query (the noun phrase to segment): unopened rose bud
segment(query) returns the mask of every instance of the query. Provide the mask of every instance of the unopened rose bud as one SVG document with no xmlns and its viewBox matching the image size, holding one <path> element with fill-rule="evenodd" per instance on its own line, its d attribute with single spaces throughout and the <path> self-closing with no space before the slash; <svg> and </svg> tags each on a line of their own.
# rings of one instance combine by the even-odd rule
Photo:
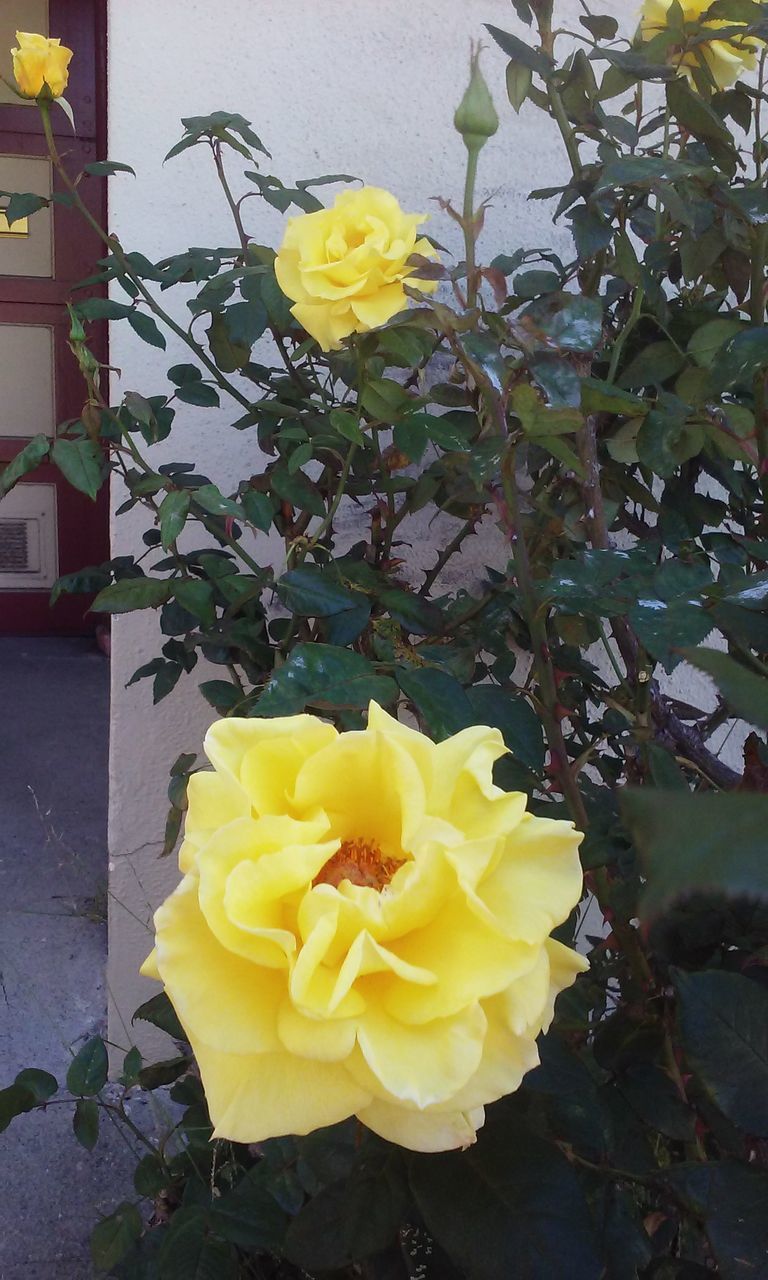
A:
<svg viewBox="0 0 768 1280">
<path fill-rule="evenodd" d="M 469 150 L 479 150 L 489 138 L 496 133 L 499 125 L 499 119 L 487 84 L 480 69 L 480 45 L 472 51 L 470 65 L 470 81 L 467 89 L 454 117 L 454 124 Z"/>
</svg>

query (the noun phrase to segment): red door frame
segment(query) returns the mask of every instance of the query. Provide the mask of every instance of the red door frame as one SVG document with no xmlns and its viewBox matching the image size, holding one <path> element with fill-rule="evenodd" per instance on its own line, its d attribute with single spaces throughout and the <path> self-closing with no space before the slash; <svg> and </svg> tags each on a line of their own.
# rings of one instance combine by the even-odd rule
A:
<svg viewBox="0 0 768 1280">
<path fill-rule="evenodd" d="M 68 319 L 65 305 L 75 283 L 92 274 L 95 261 L 104 254 L 99 240 L 76 212 L 56 203 L 53 207 L 55 279 L 0 276 L 0 322 L 51 324 L 54 331 L 56 406 L 57 422 L 79 417 L 83 405 L 84 383 L 67 344 Z M 107 36 L 106 0 L 49 0 L 50 32 L 75 51 L 66 96 L 73 109 L 77 131 L 74 137 L 63 111 L 51 112 L 59 149 L 71 170 L 79 171 L 86 162 L 106 157 L 107 135 L 106 66 Z M 94 502 L 71 488 L 51 465 L 42 465 L 20 483 L 56 483 L 60 575 L 109 558 L 109 502 L 106 484 Z M 63 596 L 52 608 L 48 590 L 39 591 L 0 592 L 0 634 L 88 634 L 95 629 L 95 617 L 88 612 L 89 599 L 84 596 Z M 44 155 L 47 151 L 37 108 L 19 105 L 0 105 L 0 154 Z M 102 225 L 107 225 L 106 181 L 88 177 L 81 185 L 81 194 Z M 107 325 L 93 326 L 88 339 L 97 356 L 107 363 Z M 9 461 L 25 441 L 0 437 L 0 461 Z"/>
</svg>

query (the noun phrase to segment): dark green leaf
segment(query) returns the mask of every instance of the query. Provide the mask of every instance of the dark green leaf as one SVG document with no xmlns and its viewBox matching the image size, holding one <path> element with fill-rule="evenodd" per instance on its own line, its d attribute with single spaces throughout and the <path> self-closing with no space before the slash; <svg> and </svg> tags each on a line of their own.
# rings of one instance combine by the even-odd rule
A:
<svg viewBox="0 0 768 1280">
<path fill-rule="evenodd" d="M 128 317 L 129 323 L 136 334 L 146 343 L 162 350 L 166 349 L 166 339 L 152 316 L 144 312 L 133 310 Z"/>
<path fill-rule="evenodd" d="M 291 612 L 308 617 L 325 617 L 355 608 L 362 601 L 358 593 L 351 592 L 338 582 L 338 575 L 332 570 L 326 571 L 311 565 L 305 565 L 287 572 L 277 581 L 277 592 L 284 604 Z"/>
<path fill-rule="evenodd" d="M 391 703 L 397 695 L 397 687 L 390 678 L 378 675 L 371 662 L 356 652 L 320 643 L 302 644 L 294 646 L 285 664 L 276 671 L 256 705 L 255 714 L 269 717 L 297 714 L 308 706 L 333 709 L 364 708 L 371 699 L 383 704 Z"/>
<path fill-rule="evenodd" d="M 464 690 L 457 680 L 446 671 L 435 668 L 410 668 L 400 667 L 397 671 L 397 680 L 402 690 L 414 704 L 432 736 L 439 741 L 473 723 L 475 719 L 472 706 Z"/>
<path fill-rule="evenodd" d="M 599 1280 L 603 1270 L 596 1253 L 593 1227 L 587 1204 L 576 1174 L 557 1148 L 531 1133 L 523 1131 L 498 1111 L 478 1136 L 477 1144 L 465 1152 L 414 1158 L 411 1168 L 411 1185 L 429 1231 L 462 1271 L 473 1280 L 551 1280 L 562 1273 L 566 1258 L 568 1280 Z"/>
<path fill-rule="evenodd" d="M 519 696 L 511 696 L 497 686 L 488 684 L 475 686 L 467 691 L 467 696 L 473 709 L 475 722 L 489 725 L 499 729 L 509 750 L 516 759 L 538 773 L 543 769 L 545 756 L 544 734 L 541 721 L 526 698 Z"/>
<path fill-rule="evenodd" d="M 748 723 L 768 730 L 768 678 L 757 675 L 721 651 L 698 648 L 682 650 L 686 660 L 711 677 L 723 695 L 729 708 Z"/>
<path fill-rule="evenodd" d="M 191 1208 L 176 1212 L 165 1236 L 158 1258 L 158 1273 L 162 1280 L 237 1280 L 239 1273 L 236 1255 L 233 1246 L 209 1234 L 206 1218 L 200 1210 Z"/>
<path fill-rule="evenodd" d="M 678 901 L 694 894 L 722 894 L 729 897 L 768 900 L 768 863 L 765 857 L 765 832 L 768 827 L 768 796 L 756 794 L 685 794 L 678 790 L 665 792 L 652 788 L 625 791 L 621 799 L 624 815 L 642 856 L 648 883 L 639 909 L 644 917 L 652 918 Z"/>
<path fill-rule="evenodd" d="M 73 1119 L 73 1131 L 78 1142 L 87 1150 L 92 1150 L 98 1141 L 99 1131 L 99 1107 L 91 1098 L 79 1098 L 76 1104 Z"/>
<path fill-rule="evenodd" d="M 13 1084 L 29 1090 L 37 1102 L 45 1102 L 58 1091 L 58 1083 L 55 1077 L 49 1072 L 36 1068 L 25 1068 L 18 1073 Z"/>
<path fill-rule="evenodd" d="M 48 457 L 51 441 L 44 435 L 40 434 L 31 439 L 0 472 L 0 499 L 24 476 L 35 469 Z"/>
<path fill-rule="evenodd" d="M 554 70 L 554 63 L 548 55 L 533 48 L 512 34 L 504 31 L 493 25 L 485 23 L 486 29 L 507 56 L 538 74 L 546 80 Z"/>
<path fill-rule="evenodd" d="M 186 382 L 178 386 L 176 392 L 177 398 L 190 405 L 209 408 L 218 407 L 220 403 L 219 395 L 214 386 L 199 379 L 194 381 Z"/>
<path fill-rule="evenodd" d="M 160 531 L 163 549 L 168 550 L 176 540 L 184 527 L 189 510 L 191 497 L 189 490 L 174 490 L 166 494 L 159 508 Z"/>
<path fill-rule="evenodd" d="M 111 1272 L 126 1256 L 141 1234 L 142 1228 L 141 1216 L 135 1206 L 127 1202 L 123 1202 L 114 1213 L 100 1221 L 92 1232 L 90 1242 L 91 1256 L 95 1267 L 104 1272 Z"/>
<path fill-rule="evenodd" d="M 241 504 L 224 496 L 215 484 L 209 483 L 195 489 L 192 496 L 195 503 L 208 513 L 217 516 L 230 516 L 240 519 L 244 519 L 245 513 Z"/>
<path fill-rule="evenodd" d="M 78 1052 L 69 1067 L 66 1079 L 67 1087 L 74 1096 L 89 1097 L 99 1093 L 106 1083 L 108 1074 L 108 1059 L 106 1046 L 102 1038 L 97 1035 L 87 1040 Z"/>
<path fill-rule="evenodd" d="M 155 578 L 140 577 L 122 579 L 101 590 L 91 606 L 93 612 L 121 613 L 141 609 L 158 607 L 169 599 L 172 593 L 172 582 Z"/>
<path fill-rule="evenodd" d="M 768 1280 L 768 1178 L 764 1171 L 727 1161 L 674 1166 L 666 1171 L 665 1179 L 690 1207 L 695 1217 L 702 1221 L 717 1264 L 717 1274 L 724 1280 Z M 707 1269 L 702 1276 L 713 1274 Z M 681 1273 L 681 1280 L 687 1277 Z"/>
<path fill-rule="evenodd" d="M 131 1021 L 141 1020 L 148 1022 L 164 1031 L 175 1040 L 186 1041 L 187 1037 L 167 994 L 163 990 L 137 1008 Z"/>
<path fill-rule="evenodd" d="M 407 1205 L 407 1190 L 398 1159 L 393 1155 L 382 1167 L 367 1172 L 364 1165 L 349 1180 L 327 1187 L 309 1200 L 290 1225 L 285 1242 L 285 1252 L 288 1259 L 301 1267 L 324 1271 L 345 1268 L 382 1250 L 395 1239 L 404 1218 Z"/>
<path fill-rule="evenodd" d="M 51 453 L 52 460 L 72 486 L 84 493 L 92 499 L 96 497 L 105 475 L 104 459 L 100 447 L 90 439 L 71 440 L 60 438 L 54 441 Z"/>
<path fill-rule="evenodd" d="M 768 991 L 760 983 L 736 973 L 714 970 L 692 973 L 676 970 L 674 978 L 678 999 L 678 1018 L 681 1041 L 687 1064 L 726 1117 L 749 1134 L 762 1137 L 768 1136 Z"/>
</svg>

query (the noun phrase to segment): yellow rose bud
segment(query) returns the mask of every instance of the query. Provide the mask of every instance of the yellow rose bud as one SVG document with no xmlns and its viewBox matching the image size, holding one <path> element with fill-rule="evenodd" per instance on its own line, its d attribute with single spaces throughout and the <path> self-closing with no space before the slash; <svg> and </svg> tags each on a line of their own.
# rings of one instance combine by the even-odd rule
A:
<svg viewBox="0 0 768 1280">
<path fill-rule="evenodd" d="M 470 82 L 454 117 L 454 126 L 462 136 L 468 149 L 480 149 L 498 130 L 499 120 L 491 94 L 479 66 L 480 52 L 479 47 L 472 52 L 470 64 Z"/>
<path fill-rule="evenodd" d="M 403 285 L 412 285 L 426 292 L 436 287 L 434 282 L 413 278 L 408 262 L 412 254 L 437 257 L 428 240 L 417 237 L 417 227 L 426 220 L 424 215 L 404 213 L 395 197 L 381 188 L 365 187 L 359 190 L 344 189 L 336 198 L 333 207 L 289 219 L 283 241 L 275 259 L 275 271 L 281 290 L 293 301 L 292 314 L 325 351 L 338 349 L 349 334 L 377 329 L 409 304 Z"/>
<path fill-rule="evenodd" d="M 692 81 L 692 69 L 704 62 L 709 69 L 718 88 L 723 89 L 732 84 L 742 72 L 752 70 L 755 66 L 758 41 L 748 36 L 741 41 L 733 37 L 729 40 L 711 39 L 688 51 L 672 48 L 667 54 L 668 61 L 678 69 L 678 73 Z M 673 0 L 644 0 L 641 12 L 641 35 L 648 41 L 668 28 L 667 16 Z M 697 23 L 710 7 L 712 0 L 681 0 L 685 23 Z M 721 19 L 707 21 L 701 24 L 706 31 L 738 27 L 742 24 Z"/>
<path fill-rule="evenodd" d="M 552 1021 L 555 997 L 588 966 L 584 958 L 549 936 L 581 898 L 580 837 L 571 824 L 528 814 L 525 794 L 503 792 L 492 781 L 493 764 L 506 750 L 499 730 L 475 725 L 437 745 L 371 703 L 367 730 L 342 733 L 310 714 L 278 719 L 223 719 L 210 729 L 204 746 L 214 770 L 192 775 L 180 863 L 184 879 L 155 915 L 156 946 L 143 971 L 163 982 L 196 1055 L 217 1137 L 251 1144 L 278 1135 L 303 1134 L 354 1115 L 380 1136 L 414 1150 L 435 1151 L 468 1145 L 483 1122 L 485 1105 L 514 1090 L 538 1060 L 536 1038 Z"/>
<path fill-rule="evenodd" d="M 19 47 L 12 49 L 13 71 L 20 94 L 29 98 L 48 96 L 54 99 L 62 95 L 68 84 L 68 67 L 73 54 L 72 50 L 62 45 L 59 38 L 49 38 L 42 35 L 17 31 L 16 36 Z"/>
</svg>

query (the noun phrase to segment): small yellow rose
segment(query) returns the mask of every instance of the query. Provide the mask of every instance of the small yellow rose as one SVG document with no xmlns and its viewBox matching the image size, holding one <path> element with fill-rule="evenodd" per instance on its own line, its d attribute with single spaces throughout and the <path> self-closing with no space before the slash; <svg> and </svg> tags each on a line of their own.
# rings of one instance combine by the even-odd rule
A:
<svg viewBox="0 0 768 1280">
<path fill-rule="evenodd" d="M 372 186 L 357 190 L 346 189 L 337 196 L 332 208 L 290 218 L 276 259 L 275 270 L 281 290 L 296 304 L 290 309 L 301 326 L 327 351 L 339 348 L 343 339 L 354 332 L 364 332 L 379 327 L 407 306 L 406 283 L 427 291 L 435 287 L 434 282 L 410 278 L 412 270 L 407 264 L 411 255 L 437 256 L 427 239 L 417 237 L 417 229 L 427 216 L 404 213 L 393 194 Z"/>
<path fill-rule="evenodd" d="M 225 719 L 212 726 L 204 745 L 214 771 L 193 774 L 180 864 L 184 879 L 155 914 L 156 946 L 142 972 L 162 980 L 195 1051 L 217 1136 L 250 1144 L 277 1135 L 303 1134 L 354 1115 L 377 1134 L 413 1150 L 436 1151 L 470 1144 L 484 1118 L 483 1106 L 514 1090 L 538 1060 L 536 1037 L 551 1023 L 555 998 L 587 965 L 581 956 L 548 936 L 578 902 L 582 888 L 577 833 L 571 824 L 527 814 L 525 795 L 500 791 L 492 782 L 493 763 L 506 751 L 499 731 L 476 725 L 437 745 L 371 704 L 367 730 L 342 733 L 310 714 L 280 719 Z"/>
<path fill-rule="evenodd" d="M 17 31 L 16 36 L 18 47 L 12 49 L 13 71 L 20 93 L 27 98 L 37 98 L 44 94 L 46 87 L 50 96 L 55 99 L 62 95 L 67 86 L 69 77 L 68 66 L 74 52 L 60 43 L 60 38 L 49 38 L 42 35 Z"/>
<path fill-rule="evenodd" d="M 756 62 L 755 49 L 758 42 L 752 38 L 722 40 L 713 38 L 688 51 L 672 48 L 668 54 L 668 61 L 678 68 L 678 73 L 692 80 L 692 69 L 704 62 L 709 69 L 718 88 L 725 88 L 733 83 L 742 72 L 752 70 Z M 666 29 L 668 12 L 673 0 L 644 0 L 641 15 L 641 31 L 644 39 L 650 39 Z M 695 23 L 702 19 L 713 0 L 681 0 L 685 23 Z M 733 28 L 742 24 L 724 20 L 712 19 L 702 24 L 705 29 L 715 31 L 726 27 Z"/>
</svg>

